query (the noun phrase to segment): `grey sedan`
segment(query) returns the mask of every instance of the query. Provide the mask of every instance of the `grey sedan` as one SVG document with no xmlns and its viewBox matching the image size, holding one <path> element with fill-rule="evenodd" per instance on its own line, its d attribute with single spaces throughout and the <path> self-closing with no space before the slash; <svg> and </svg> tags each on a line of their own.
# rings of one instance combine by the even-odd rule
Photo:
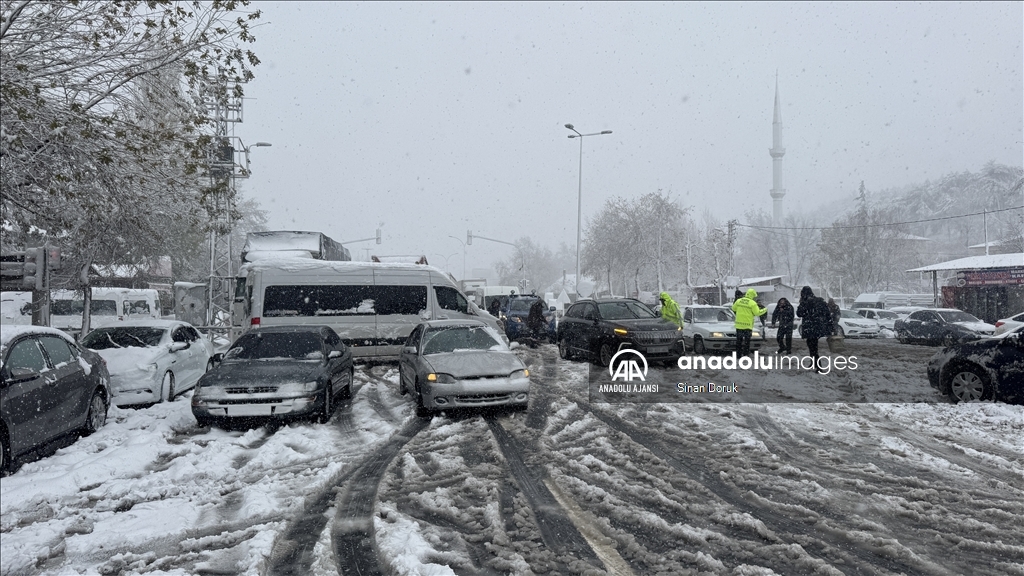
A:
<svg viewBox="0 0 1024 576">
<path fill-rule="evenodd" d="M 401 352 L 399 361 L 400 381 L 400 393 L 414 393 L 418 415 L 426 416 L 434 411 L 447 409 L 492 406 L 509 406 L 520 409 L 527 408 L 530 388 L 529 373 L 522 361 L 511 351 L 494 329 L 477 320 L 453 320 L 423 322 L 413 330 Z"/>
<path fill-rule="evenodd" d="M 203 375 L 196 386 L 191 405 L 193 414 L 200 425 L 251 419 L 289 420 L 299 418 L 314 418 L 324 423 L 332 415 L 337 395 L 350 395 L 354 371 L 351 351 L 330 327 L 302 325 L 268 327 L 250 331 L 239 338 L 226 353 L 220 365 Z"/>
</svg>

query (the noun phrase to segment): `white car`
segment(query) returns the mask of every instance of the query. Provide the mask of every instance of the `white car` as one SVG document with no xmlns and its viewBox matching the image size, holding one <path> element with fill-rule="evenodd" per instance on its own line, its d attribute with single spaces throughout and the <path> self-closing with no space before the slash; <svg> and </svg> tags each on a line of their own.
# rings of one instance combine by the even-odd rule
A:
<svg viewBox="0 0 1024 576">
<path fill-rule="evenodd" d="M 995 324 L 995 329 L 994 334 L 997 335 L 1010 331 L 1020 326 L 1024 325 L 1024 312 L 1023 312 L 1012 317 L 998 320 Z"/>
<path fill-rule="evenodd" d="M 861 308 L 854 311 L 868 319 L 875 321 L 883 328 L 893 331 L 895 322 L 899 318 L 898 314 L 890 310 L 869 308 Z"/>
<path fill-rule="evenodd" d="M 731 309 L 724 306 L 689 305 L 682 308 L 684 324 L 682 332 L 682 337 L 687 350 L 691 350 L 697 354 L 702 354 L 712 351 L 736 351 L 736 339 L 735 316 Z M 752 333 L 750 345 L 750 352 L 759 350 L 765 341 L 764 331 L 760 329 L 759 320 L 755 319 L 755 326 Z"/>
<path fill-rule="evenodd" d="M 880 334 L 881 328 L 878 322 L 864 317 L 852 310 L 846 309 L 842 309 L 840 313 L 839 325 L 836 331 L 838 335 L 851 338 L 858 337 L 868 337 L 872 338 L 876 337 Z"/>
<path fill-rule="evenodd" d="M 201 376 L 213 366 L 213 346 L 208 339 L 200 335 L 192 325 L 180 321 L 148 319 L 120 322 L 113 326 L 102 327 L 92 331 L 81 340 L 82 346 L 94 351 L 106 361 L 110 375 L 113 404 L 119 406 L 150 404 L 169 400 L 194 387 Z"/>
</svg>

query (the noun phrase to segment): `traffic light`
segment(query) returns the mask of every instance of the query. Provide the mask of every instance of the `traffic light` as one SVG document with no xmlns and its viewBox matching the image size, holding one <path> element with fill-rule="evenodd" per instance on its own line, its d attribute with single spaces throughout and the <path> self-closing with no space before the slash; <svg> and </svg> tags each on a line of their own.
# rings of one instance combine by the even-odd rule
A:
<svg viewBox="0 0 1024 576">
<path fill-rule="evenodd" d="M 473 236 L 471 230 L 467 230 L 467 245 L 472 245 Z"/>
<path fill-rule="evenodd" d="M 44 289 L 45 266 L 45 259 L 46 251 L 42 248 L 27 248 L 24 255 L 22 285 L 25 290 L 40 290 Z"/>
<path fill-rule="evenodd" d="M 61 250 L 59 246 L 52 246 L 46 245 L 46 262 L 47 270 L 50 271 L 59 270 L 61 267 Z"/>
</svg>

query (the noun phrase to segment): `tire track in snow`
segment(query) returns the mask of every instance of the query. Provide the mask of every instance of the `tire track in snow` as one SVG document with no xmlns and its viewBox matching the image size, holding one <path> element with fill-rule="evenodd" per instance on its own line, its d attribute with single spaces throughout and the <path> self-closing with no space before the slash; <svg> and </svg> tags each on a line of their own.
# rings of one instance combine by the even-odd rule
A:
<svg viewBox="0 0 1024 576">
<path fill-rule="evenodd" d="M 582 560 L 595 566 L 605 565 L 586 538 L 578 529 L 558 500 L 545 483 L 545 478 L 534 475 L 525 464 L 522 445 L 503 428 L 493 416 L 487 415 L 484 419 L 491 431 L 504 457 L 513 478 L 532 509 L 542 539 L 545 545 L 561 558 L 572 558 Z"/>
<path fill-rule="evenodd" d="M 867 568 L 876 571 L 880 568 L 894 574 L 953 574 L 947 570 L 929 563 L 917 563 L 909 564 L 901 559 L 887 556 L 885 550 L 872 550 L 865 543 L 852 540 L 820 524 L 811 525 L 806 522 L 792 519 L 752 499 L 748 499 L 722 482 L 706 482 L 708 478 L 718 477 L 718 472 L 708 468 L 697 458 L 679 454 L 671 454 L 658 446 L 638 428 L 617 418 L 580 406 L 606 425 L 652 453 L 673 468 L 701 484 L 724 502 L 762 522 L 779 538 L 791 544 L 800 544 L 789 534 L 796 534 L 823 545 L 824 551 L 843 559 L 843 564 L 802 546 L 807 554 L 830 565 L 845 574 L 860 574 Z M 851 556 L 861 561 L 864 565 L 853 562 Z"/>
<path fill-rule="evenodd" d="M 340 573 L 367 576 L 383 574 L 378 559 L 373 528 L 373 512 L 380 484 L 389 464 L 405 444 L 430 424 L 430 419 L 413 418 L 383 445 L 370 455 L 346 477 L 339 489 L 337 500 L 337 510 L 333 528 L 333 542 L 335 554 Z M 319 535 L 320 530 L 309 530 L 310 550 Z"/>
</svg>

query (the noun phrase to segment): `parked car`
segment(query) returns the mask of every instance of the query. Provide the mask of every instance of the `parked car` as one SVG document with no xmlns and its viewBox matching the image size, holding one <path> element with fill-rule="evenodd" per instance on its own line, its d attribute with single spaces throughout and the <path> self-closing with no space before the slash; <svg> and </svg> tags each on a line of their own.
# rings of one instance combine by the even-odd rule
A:
<svg viewBox="0 0 1024 576">
<path fill-rule="evenodd" d="M 735 316 L 730 308 L 722 306 L 694 305 L 688 305 L 683 307 L 683 314 L 684 326 L 682 332 L 682 336 L 685 346 L 697 354 L 703 354 L 709 351 L 729 351 L 736 350 Z M 756 328 L 760 321 L 755 320 L 755 328 L 752 333 L 750 347 L 751 352 L 759 350 L 765 342 L 764 333 Z M 770 320 L 770 316 L 766 316 L 766 320 Z"/>
<path fill-rule="evenodd" d="M 905 319 L 896 321 L 895 326 L 896 335 L 901 343 L 920 342 L 931 344 L 940 344 L 948 346 L 960 341 L 975 339 L 988 335 L 994 335 L 995 326 L 982 321 L 970 314 L 960 310 L 944 308 L 945 309 L 924 309 L 913 312 Z"/>
<path fill-rule="evenodd" d="M 351 350 L 331 327 L 310 325 L 266 327 L 250 331 L 238 338 L 224 356 L 222 362 L 200 378 L 192 398 L 191 406 L 193 414 L 201 426 L 252 418 L 283 420 L 313 418 L 325 423 L 333 412 L 337 396 L 350 396 L 354 373 Z"/>
<path fill-rule="evenodd" d="M 530 331 L 527 325 L 527 320 L 531 306 L 537 301 L 541 301 L 544 307 L 544 317 L 547 327 L 544 337 L 553 342 L 557 339 L 556 321 L 554 311 L 545 303 L 541 297 L 534 295 L 526 295 L 524 296 L 509 296 L 499 314 L 499 319 L 502 323 L 507 337 L 511 341 L 530 335 Z"/>
<path fill-rule="evenodd" d="M 110 397 L 109 377 L 103 358 L 77 344 L 65 333 L 48 327 L 5 325 L 0 326 L 0 445 L 0 471 L 4 470 L 15 458 L 67 434 L 77 432 L 87 436 L 105 424 Z"/>
<path fill-rule="evenodd" d="M 923 306 L 894 306 L 886 309 L 890 311 L 896 313 L 898 317 L 904 319 L 908 317 L 912 313 L 920 310 L 931 309 Z"/>
<path fill-rule="evenodd" d="M 93 330 L 80 341 L 82 345 L 100 355 L 106 362 L 111 377 L 112 404 L 119 406 L 142 405 L 172 400 L 182 393 L 193 388 L 201 376 L 213 367 L 213 344 L 191 325 L 182 321 L 147 319 L 122 322 Z"/>
<path fill-rule="evenodd" d="M 892 331 L 896 322 L 900 317 L 898 314 L 890 310 L 871 308 L 860 308 L 853 311 L 865 318 L 876 321 L 880 327 Z"/>
<path fill-rule="evenodd" d="M 852 310 L 844 309 L 840 311 L 840 316 L 836 333 L 841 336 L 852 338 L 862 337 L 873 338 L 878 336 L 880 332 L 880 327 L 879 323 L 871 319 L 865 317 Z"/>
<path fill-rule="evenodd" d="M 956 402 L 975 400 L 1001 400 L 1017 403 L 1024 403 L 1024 324 L 1012 330 L 993 337 L 987 337 L 967 342 L 960 342 L 947 347 L 933 356 L 927 365 L 927 373 L 930 384 L 942 393 L 947 394 Z"/>
<path fill-rule="evenodd" d="M 674 361 L 684 352 L 682 330 L 674 323 L 664 320 L 646 305 L 634 299 L 611 298 L 577 301 L 568 309 L 558 325 L 556 339 L 562 359 L 582 358 L 591 360 L 606 367 L 618 351 L 625 348 L 633 349 L 642 353 L 648 361 Z"/>
<path fill-rule="evenodd" d="M 995 329 L 994 334 L 998 335 L 1009 331 L 1020 326 L 1024 326 L 1024 312 L 1011 317 L 998 320 L 995 324 Z"/>
<path fill-rule="evenodd" d="M 524 410 L 528 404 L 530 388 L 529 373 L 525 365 L 509 348 L 496 330 L 480 321 L 472 320 L 436 320 L 422 323 L 415 327 L 405 343 L 399 358 L 399 389 L 402 394 L 411 392 L 415 397 L 417 415 L 425 416 L 436 410 L 492 406 L 508 406 Z"/>
</svg>

